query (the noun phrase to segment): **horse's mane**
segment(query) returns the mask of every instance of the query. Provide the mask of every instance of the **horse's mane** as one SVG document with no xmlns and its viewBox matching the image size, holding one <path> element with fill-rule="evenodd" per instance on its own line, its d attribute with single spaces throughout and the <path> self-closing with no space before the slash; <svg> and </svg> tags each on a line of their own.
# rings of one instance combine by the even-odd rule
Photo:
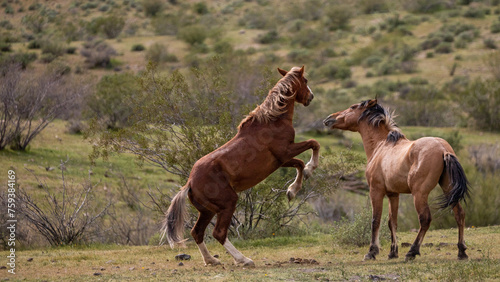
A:
<svg viewBox="0 0 500 282">
<path fill-rule="evenodd" d="M 278 117 L 286 112 L 287 100 L 294 98 L 296 94 L 293 90 L 293 86 L 299 84 L 299 72 L 300 68 L 294 67 L 282 78 L 276 84 L 269 92 L 265 100 L 246 116 L 241 122 L 238 128 L 240 128 L 247 123 L 251 123 L 255 121 L 259 123 L 267 123 L 276 120 Z"/>
<path fill-rule="evenodd" d="M 379 127 L 382 123 L 389 131 L 387 138 L 387 142 L 393 143 L 397 143 L 401 139 L 406 139 L 405 135 L 403 134 L 401 130 L 393 119 L 394 113 L 383 107 L 378 104 L 368 108 L 362 113 L 357 122 L 367 119 L 369 124 L 375 127 Z M 364 107 L 368 105 L 369 100 L 360 103 L 360 107 Z"/>
</svg>

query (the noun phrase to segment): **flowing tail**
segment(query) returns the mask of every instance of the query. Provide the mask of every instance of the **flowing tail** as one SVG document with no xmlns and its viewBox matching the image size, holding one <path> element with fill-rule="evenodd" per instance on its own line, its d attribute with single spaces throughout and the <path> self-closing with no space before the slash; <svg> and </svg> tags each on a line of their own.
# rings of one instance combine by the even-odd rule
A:
<svg viewBox="0 0 500 282">
<path fill-rule="evenodd" d="M 160 245 L 162 245 L 165 236 L 171 248 L 173 248 L 177 244 L 184 246 L 184 241 L 183 237 L 184 229 L 184 224 L 187 218 L 186 205 L 185 200 L 190 189 L 189 183 L 180 190 L 174 197 L 171 202 L 171 204 L 166 213 L 163 225 L 161 229 L 161 234 Z"/>
<path fill-rule="evenodd" d="M 467 198 L 470 198 L 470 185 L 467 179 L 464 171 L 456 156 L 448 152 L 444 154 L 445 171 L 448 175 L 450 179 L 450 186 L 453 188 L 441 198 L 440 205 L 441 208 L 454 207 L 462 200 L 466 201 Z"/>
</svg>

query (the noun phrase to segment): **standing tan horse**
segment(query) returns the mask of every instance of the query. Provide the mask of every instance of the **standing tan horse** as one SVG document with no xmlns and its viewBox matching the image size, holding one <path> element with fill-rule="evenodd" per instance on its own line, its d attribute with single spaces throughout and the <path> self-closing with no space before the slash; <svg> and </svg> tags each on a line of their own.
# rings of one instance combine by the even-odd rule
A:
<svg viewBox="0 0 500 282">
<path fill-rule="evenodd" d="M 357 132 L 361 135 L 367 158 L 366 176 L 370 189 L 370 196 L 372 207 L 372 235 L 370 249 L 364 260 L 374 259 L 379 252 L 379 230 L 384 196 L 389 197 L 389 226 L 392 241 L 389 259 L 398 257 L 398 248 L 396 235 L 397 223 L 397 215 L 400 193 L 412 193 L 414 200 L 414 204 L 417 211 L 420 224 L 420 229 L 417 237 L 406 256 L 405 260 L 413 260 L 416 255 L 420 255 L 420 247 L 431 222 L 431 214 L 428 203 L 428 195 L 435 187 L 439 183 L 444 193 L 441 203 L 442 208 L 452 206 L 459 229 L 458 244 L 458 259 L 468 259 L 464 238 L 465 213 L 459 202 L 467 197 L 469 193 L 468 183 L 463 170 L 451 146 L 442 138 L 428 137 L 421 138 L 415 141 L 409 141 L 402 133 L 393 120 L 390 113 L 374 100 L 367 100 L 342 111 L 330 115 L 324 122 L 325 126 Z"/>
<path fill-rule="evenodd" d="M 253 187 L 280 167 L 295 167 L 297 171 L 296 180 L 288 187 L 287 195 L 290 201 L 301 188 L 303 178 L 309 177 L 318 165 L 320 144 L 315 140 L 310 140 L 294 144 L 295 133 L 292 122 L 295 102 L 308 106 L 314 97 L 312 92 L 307 85 L 307 80 L 304 76 L 304 68 L 293 67 L 289 72 L 278 68 L 278 70 L 283 76 L 270 91 L 265 101 L 250 113 L 239 125 L 237 134 L 228 142 L 216 150 L 198 160 L 193 167 L 186 185 L 177 194 L 173 199 L 167 212 L 162 230 L 171 247 L 177 244 L 184 245 L 182 238 L 186 216 L 185 207 L 185 199 L 187 195 L 192 204 L 199 212 L 199 217 L 191 232 L 206 265 L 215 265 L 220 264 L 219 260 L 210 254 L 204 243 L 205 229 L 213 217 L 217 214 L 217 219 L 213 233 L 213 237 L 220 242 L 233 257 L 235 264 L 241 264 L 245 266 L 254 266 L 254 262 L 240 253 L 230 242 L 227 238 L 227 233 L 238 199 L 237 193 Z M 294 157 L 311 148 L 314 152 L 309 162 L 305 166 L 303 161 Z"/>
</svg>

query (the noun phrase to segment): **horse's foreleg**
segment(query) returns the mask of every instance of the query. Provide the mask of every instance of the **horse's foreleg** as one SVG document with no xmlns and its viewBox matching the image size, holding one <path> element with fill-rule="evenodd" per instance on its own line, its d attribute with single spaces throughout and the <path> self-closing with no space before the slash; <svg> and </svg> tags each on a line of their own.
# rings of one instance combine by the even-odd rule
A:
<svg viewBox="0 0 500 282">
<path fill-rule="evenodd" d="M 304 174 L 304 178 L 306 179 L 311 176 L 314 170 L 318 167 L 319 161 L 319 153 L 320 145 L 315 139 L 311 139 L 306 141 L 292 144 L 288 146 L 287 151 L 287 159 L 292 158 L 296 156 L 309 149 L 312 149 L 313 151 L 310 161 L 305 165 Z"/>
<path fill-rule="evenodd" d="M 379 252 L 379 230 L 380 226 L 383 207 L 383 200 L 385 193 L 378 191 L 374 187 L 370 187 L 370 196 L 372 208 L 372 220 L 371 224 L 372 232 L 372 236 L 369 251 L 365 256 L 364 259 L 365 260 L 375 259 Z"/>
<path fill-rule="evenodd" d="M 390 252 L 388 258 L 390 259 L 394 258 L 398 258 L 398 245 L 396 233 L 397 229 L 397 217 L 399 201 L 399 194 L 390 194 L 392 195 L 388 195 L 389 199 L 389 221 L 388 223 L 391 234 L 391 247 Z"/>
<path fill-rule="evenodd" d="M 423 241 L 424 237 L 426 233 L 429 228 L 431 221 L 431 213 L 427 201 L 427 195 L 420 195 L 416 194 L 418 195 L 414 195 L 414 201 L 415 207 L 417 211 L 420 225 L 420 229 L 418 234 L 408 253 L 406 254 L 405 261 L 414 260 L 416 255 L 420 255 L 420 247 Z"/>
<path fill-rule="evenodd" d="M 319 154 L 320 144 L 315 140 L 312 139 L 308 141 L 311 141 L 312 147 L 311 147 L 313 151 L 312 154 L 310 161 L 306 164 L 304 171 L 304 179 L 306 179 L 312 176 L 313 171 L 318 167 L 319 161 Z"/>
<path fill-rule="evenodd" d="M 302 187 L 303 175 L 304 168 L 305 166 L 303 161 L 295 158 L 291 160 L 282 165 L 282 167 L 295 167 L 297 171 L 297 174 L 294 182 L 288 187 L 287 192 L 287 197 L 289 201 L 292 200 L 301 188 Z"/>
</svg>

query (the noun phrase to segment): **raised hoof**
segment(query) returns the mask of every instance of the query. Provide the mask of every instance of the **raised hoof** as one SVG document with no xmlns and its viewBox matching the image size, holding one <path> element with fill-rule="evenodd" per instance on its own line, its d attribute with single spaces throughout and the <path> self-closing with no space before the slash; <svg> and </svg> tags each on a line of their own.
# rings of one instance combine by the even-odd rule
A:
<svg viewBox="0 0 500 282">
<path fill-rule="evenodd" d="M 314 169 L 307 167 L 303 170 L 303 179 L 306 180 L 312 176 L 313 172 Z"/>
<path fill-rule="evenodd" d="M 295 197 L 295 195 L 292 191 L 288 190 L 286 194 L 288 201 L 290 201 L 294 199 Z"/>
</svg>

